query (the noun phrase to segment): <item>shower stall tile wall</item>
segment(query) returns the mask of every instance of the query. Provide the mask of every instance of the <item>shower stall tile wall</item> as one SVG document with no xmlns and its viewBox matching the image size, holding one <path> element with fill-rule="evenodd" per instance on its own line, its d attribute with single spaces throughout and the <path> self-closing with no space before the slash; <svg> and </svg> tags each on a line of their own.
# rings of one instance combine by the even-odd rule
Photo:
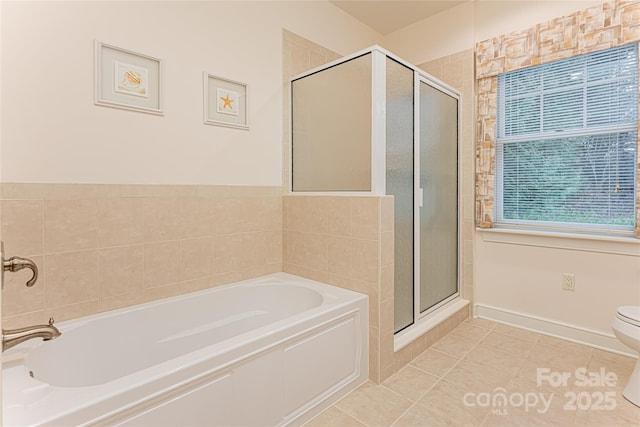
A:
<svg viewBox="0 0 640 427">
<path fill-rule="evenodd" d="M 6 275 L 2 311 L 4 328 L 9 328 L 45 322 L 51 316 L 60 321 L 216 286 L 266 274 L 282 271 L 282 200 L 280 187 L 182 186 L 3 183 L 0 205 L 2 212 L 2 237 L 8 252 L 32 258 L 40 268 L 41 274 L 36 286 L 25 288 L 26 272 Z"/>
<path fill-rule="evenodd" d="M 283 197 L 284 257 L 283 266 L 285 272 L 367 294 L 369 298 L 369 380 L 380 383 L 397 371 L 468 317 L 468 309 L 461 310 L 399 351 L 394 352 L 394 270 L 393 231 L 394 219 L 393 196 L 319 196 L 287 195 Z"/>
</svg>

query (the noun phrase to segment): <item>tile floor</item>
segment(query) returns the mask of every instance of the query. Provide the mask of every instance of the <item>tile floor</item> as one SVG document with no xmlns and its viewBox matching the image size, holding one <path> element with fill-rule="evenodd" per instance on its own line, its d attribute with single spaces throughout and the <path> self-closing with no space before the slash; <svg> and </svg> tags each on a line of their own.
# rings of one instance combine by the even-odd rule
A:
<svg viewBox="0 0 640 427">
<path fill-rule="evenodd" d="M 437 342 L 405 367 L 379 385 L 369 381 L 307 423 L 304 427 L 399 426 L 599 426 L 605 427 L 640 426 L 640 409 L 625 400 L 621 392 L 636 360 L 574 343 L 480 319 L 469 319 Z M 500 397 L 506 397 L 507 403 L 501 405 Z"/>
</svg>

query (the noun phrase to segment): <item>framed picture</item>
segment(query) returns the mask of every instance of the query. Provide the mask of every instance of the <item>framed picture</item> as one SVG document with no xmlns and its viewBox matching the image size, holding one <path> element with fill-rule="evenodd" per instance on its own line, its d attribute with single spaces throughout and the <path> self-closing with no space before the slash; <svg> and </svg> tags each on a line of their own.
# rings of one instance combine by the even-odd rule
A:
<svg viewBox="0 0 640 427">
<path fill-rule="evenodd" d="M 95 46 L 95 104 L 100 105 L 163 115 L 163 65 L 160 59 L 134 52 L 96 41 Z"/>
<path fill-rule="evenodd" d="M 249 125 L 248 100 L 249 96 L 247 84 L 215 76 L 204 72 L 204 123 L 207 124 L 224 126 L 245 129 L 249 129 Z"/>
</svg>

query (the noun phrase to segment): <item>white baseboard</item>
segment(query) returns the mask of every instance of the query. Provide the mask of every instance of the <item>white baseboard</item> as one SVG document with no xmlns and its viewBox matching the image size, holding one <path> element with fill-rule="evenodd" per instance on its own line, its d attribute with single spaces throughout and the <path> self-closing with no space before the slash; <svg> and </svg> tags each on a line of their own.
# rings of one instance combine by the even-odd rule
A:
<svg viewBox="0 0 640 427">
<path fill-rule="evenodd" d="M 523 313 L 501 308 L 480 304 L 476 304 L 473 308 L 473 316 L 477 317 L 551 336 L 582 344 L 623 355 L 638 358 L 638 355 L 634 353 L 620 342 L 611 331 L 610 334 L 548 319 L 532 315 L 528 313 Z"/>
</svg>

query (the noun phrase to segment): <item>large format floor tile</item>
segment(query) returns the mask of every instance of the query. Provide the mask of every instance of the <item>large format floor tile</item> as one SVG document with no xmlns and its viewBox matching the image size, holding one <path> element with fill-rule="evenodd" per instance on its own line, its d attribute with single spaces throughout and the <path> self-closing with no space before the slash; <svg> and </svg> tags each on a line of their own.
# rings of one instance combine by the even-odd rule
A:
<svg viewBox="0 0 640 427">
<path fill-rule="evenodd" d="M 529 331 L 480 319 L 468 319 L 413 360 L 405 367 L 379 385 L 369 381 L 306 424 L 306 427 L 379 427 L 465 426 L 480 427 L 507 426 L 562 426 L 575 427 L 590 426 L 605 427 L 640 426 L 640 409 L 626 400 L 621 393 L 635 364 L 635 359 Z M 604 385 L 579 380 L 585 375 L 602 373 L 609 375 L 610 381 Z"/>
</svg>

